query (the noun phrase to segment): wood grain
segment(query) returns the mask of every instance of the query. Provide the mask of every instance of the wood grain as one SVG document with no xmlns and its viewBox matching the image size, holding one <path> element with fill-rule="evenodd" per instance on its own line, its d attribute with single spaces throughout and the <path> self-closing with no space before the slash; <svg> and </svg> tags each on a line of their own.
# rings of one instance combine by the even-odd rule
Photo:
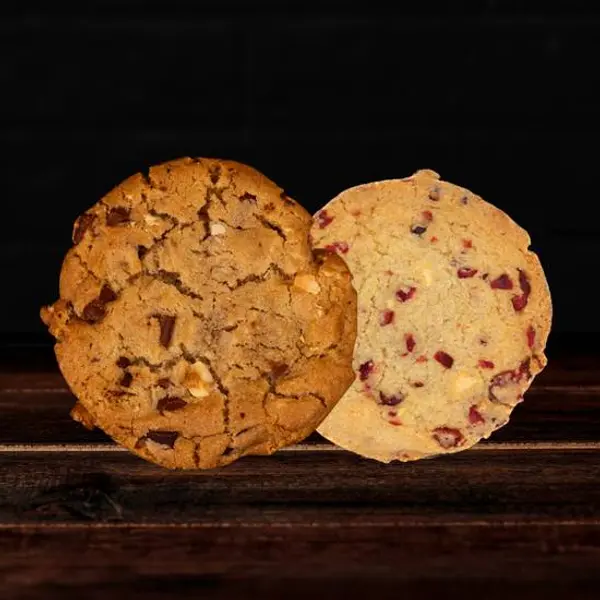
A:
<svg viewBox="0 0 600 600">
<path fill-rule="evenodd" d="M 51 354 L 46 347 L 32 355 L 24 348 L 0 359 L 0 577 L 2 599 L 125 598 L 287 598 L 403 598 L 463 598 L 466 593 L 492 600 L 509 598 L 535 600 L 598 598 L 600 568 L 600 356 L 564 354 L 551 362 L 514 413 L 510 424 L 470 451 L 415 463 L 385 465 L 361 458 L 333 446 L 317 436 L 269 457 L 248 457 L 218 471 L 170 472 L 142 460 L 113 444 L 101 432 L 89 432 L 68 417 L 73 398 L 57 370 Z"/>
<path fill-rule="evenodd" d="M 216 528 L 172 527 L 150 528 L 48 528 L 3 530 L 0 536 L 0 578 L 3 582 L 3 598 L 107 598 L 149 597 L 154 598 L 196 597 L 207 598 L 359 598 L 366 594 L 387 598 L 455 598 L 479 592 L 482 598 L 501 598 L 500 591 L 512 590 L 512 598 L 592 598 L 589 594 L 600 579 L 597 568 L 600 557 L 600 524 L 586 525 L 525 525 L 520 527 L 440 525 L 417 528 L 376 525 L 360 528 L 302 527 Z M 11 596 L 15 590 L 24 595 Z"/>
<path fill-rule="evenodd" d="M 183 472 L 170 472 L 123 452 L 0 452 L 0 523 L 81 522 L 172 523 L 273 523 L 296 524 L 317 522 L 345 524 L 379 519 L 392 523 L 413 522 L 479 520 L 485 522 L 600 518 L 600 465 L 598 449 L 559 448 L 530 451 L 490 449 L 412 463 L 386 465 L 360 458 L 345 451 L 280 452 L 270 457 L 248 457 L 220 470 Z"/>
<path fill-rule="evenodd" d="M 509 424 L 497 431 L 490 439 L 481 443 L 540 441 L 594 441 L 600 439 L 600 357 L 585 355 L 580 357 L 561 356 L 551 363 L 534 382 L 523 403 L 516 408 Z M 75 401 L 56 366 L 49 347 L 33 355 L 29 367 L 24 357 L 20 363 L 4 363 L 0 370 L 0 444 L 16 444 L 113 443 L 99 430 L 89 431 L 71 419 L 69 413 Z M 324 443 L 323 439 L 315 434 L 305 441 L 309 444 Z"/>
</svg>

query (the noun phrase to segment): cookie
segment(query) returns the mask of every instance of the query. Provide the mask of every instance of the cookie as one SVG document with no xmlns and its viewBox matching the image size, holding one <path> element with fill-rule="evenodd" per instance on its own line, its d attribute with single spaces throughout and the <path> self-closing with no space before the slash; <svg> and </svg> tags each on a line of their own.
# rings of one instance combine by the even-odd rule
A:
<svg viewBox="0 0 600 600">
<path fill-rule="evenodd" d="M 407 178 L 370 183 L 343 191 L 316 214 L 311 232 L 315 245 L 342 256 L 350 268 L 358 295 L 358 333 L 354 361 L 356 380 L 317 431 L 335 444 L 380 462 L 407 461 L 465 450 L 503 426 L 531 383 L 547 362 L 544 352 L 552 321 L 551 298 L 543 270 L 537 256 L 529 250 L 530 236 L 505 213 L 464 188 L 443 181 L 432 171 L 422 170 Z"/>
<path fill-rule="evenodd" d="M 221 160 L 184 158 L 150 168 L 148 176 L 138 174 L 128 178 L 77 219 L 73 229 L 73 247 L 66 253 L 60 276 L 60 299 L 41 311 L 42 319 L 56 339 L 55 350 L 60 369 L 79 402 L 71 415 L 88 427 L 100 427 L 118 442 L 145 459 L 170 468 L 214 468 L 249 454 L 269 454 L 312 433 L 353 381 L 352 355 L 356 332 L 356 295 L 345 261 L 329 252 L 313 252 L 309 243 L 311 215 L 266 177 L 246 165 Z"/>
</svg>

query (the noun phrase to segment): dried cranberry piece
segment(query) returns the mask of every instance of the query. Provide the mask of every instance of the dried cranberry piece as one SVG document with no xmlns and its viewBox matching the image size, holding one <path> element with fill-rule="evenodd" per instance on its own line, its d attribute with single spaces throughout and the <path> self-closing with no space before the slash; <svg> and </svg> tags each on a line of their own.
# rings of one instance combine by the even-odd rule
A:
<svg viewBox="0 0 600 600">
<path fill-rule="evenodd" d="M 405 302 L 409 300 L 414 297 L 416 291 L 416 287 L 405 287 L 396 291 L 396 297 L 400 302 Z"/>
<path fill-rule="evenodd" d="M 385 310 L 380 313 L 379 319 L 379 323 L 382 327 L 383 326 L 390 324 L 394 321 L 395 314 L 394 311 L 390 310 Z"/>
<path fill-rule="evenodd" d="M 415 347 L 416 343 L 412 334 L 408 333 L 409 334 L 405 334 L 405 341 L 407 350 L 409 353 L 413 351 Z"/>
<path fill-rule="evenodd" d="M 163 412 L 168 411 L 172 412 L 183 408 L 187 405 L 186 401 L 179 397 L 173 396 L 167 396 L 159 400 L 157 404 L 157 410 L 162 413 Z"/>
<path fill-rule="evenodd" d="M 433 430 L 432 436 L 442 448 L 447 449 L 458 446 L 464 440 L 462 433 L 458 429 L 446 427 L 440 427 Z"/>
<path fill-rule="evenodd" d="M 468 419 L 470 424 L 476 425 L 477 424 L 484 423 L 485 419 L 477 409 L 475 405 L 470 407 L 469 412 Z"/>
<path fill-rule="evenodd" d="M 531 292 L 531 286 L 528 278 L 526 274 L 522 269 L 518 269 L 519 275 L 519 284 L 521 289 L 525 295 L 529 296 Z"/>
<path fill-rule="evenodd" d="M 84 236 L 86 231 L 89 229 L 96 217 L 92 214 L 86 213 L 77 219 L 73 233 L 73 241 L 75 245 L 79 244 L 82 240 Z"/>
<path fill-rule="evenodd" d="M 494 363 L 491 361 L 482 359 L 478 361 L 478 366 L 482 368 L 490 369 L 494 369 L 495 367 Z"/>
<path fill-rule="evenodd" d="M 521 289 L 523 293 L 519 296 L 515 296 L 512 298 L 512 302 L 514 310 L 518 312 L 524 309 L 527 305 L 529 296 L 531 292 L 531 286 L 528 278 L 524 271 L 518 268 L 519 274 L 519 284 Z"/>
<path fill-rule="evenodd" d="M 491 289 L 499 289 L 508 290 L 513 289 L 513 282 L 507 274 L 503 274 L 494 280 L 490 282 Z"/>
<path fill-rule="evenodd" d="M 318 225 L 321 230 L 326 227 L 335 219 L 328 214 L 326 210 L 321 210 L 316 216 L 316 220 Z"/>
<path fill-rule="evenodd" d="M 116 365 L 120 368 L 124 369 L 130 366 L 131 365 L 131 361 L 126 357 L 121 357 L 116 361 Z"/>
<path fill-rule="evenodd" d="M 257 200 L 257 196 L 248 192 L 244 192 L 239 198 L 239 200 L 243 202 L 247 202 L 256 204 Z"/>
<path fill-rule="evenodd" d="M 536 333 L 534 327 L 530 325 L 527 330 L 526 334 L 527 338 L 527 343 L 529 348 L 533 348 L 533 347 L 535 343 L 535 337 Z"/>
<path fill-rule="evenodd" d="M 178 437 L 179 437 L 179 433 L 175 431 L 157 430 L 153 430 L 146 433 L 145 438 L 161 445 L 173 448 Z"/>
<path fill-rule="evenodd" d="M 164 389 L 168 388 L 173 383 L 167 378 L 162 378 L 157 381 L 158 386 L 159 386 Z"/>
<path fill-rule="evenodd" d="M 512 304 L 515 311 L 519 312 L 524 309 L 528 302 L 528 298 L 529 297 L 524 294 L 519 296 L 514 296 L 512 299 Z"/>
<path fill-rule="evenodd" d="M 470 278 L 474 276 L 478 271 L 477 269 L 466 267 L 462 267 L 457 270 L 457 274 L 459 278 L 463 279 L 464 278 Z"/>
<path fill-rule="evenodd" d="M 109 226 L 116 226 L 123 223 L 130 221 L 130 209 L 123 207 L 113 207 L 109 212 L 106 219 L 106 224 Z"/>
<path fill-rule="evenodd" d="M 341 241 L 337 241 L 325 246 L 325 250 L 329 252 L 336 253 L 338 252 L 342 254 L 346 254 L 349 250 L 349 246 L 347 242 Z"/>
<path fill-rule="evenodd" d="M 420 355 L 416 360 L 417 363 L 423 363 L 428 361 L 428 358 L 424 355 Z"/>
<path fill-rule="evenodd" d="M 452 367 L 454 360 L 450 355 L 443 351 L 437 351 L 434 356 L 434 359 L 438 362 L 443 366 L 448 369 Z"/>
<path fill-rule="evenodd" d="M 468 249 L 472 248 L 472 241 L 469 239 L 463 239 L 462 242 L 463 248 Z"/>
<path fill-rule="evenodd" d="M 424 382 L 418 381 L 416 381 L 411 384 L 411 385 L 416 388 L 420 388 L 424 386 Z"/>
<path fill-rule="evenodd" d="M 422 216 L 424 220 L 431 222 L 433 219 L 433 215 L 431 211 L 427 210 L 426 210 L 422 212 Z"/>
<path fill-rule="evenodd" d="M 123 376 L 119 383 L 120 386 L 125 387 L 130 387 L 131 383 L 132 383 L 133 377 L 131 373 L 127 372 L 123 375 Z"/>
<path fill-rule="evenodd" d="M 393 395 L 387 395 L 380 391 L 379 394 L 380 404 L 388 406 L 395 406 L 399 404 L 404 400 L 405 396 L 403 393 L 399 392 Z"/>
<path fill-rule="evenodd" d="M 436 243 L 438 241 L 438 237 L 437 236 L 433 236 L 430 238 L 430 242 L 432 243 Z"/>
<path fill-rule="evenodd" d="M 374 370 L 374 363 L 371 359 L 359 366 L 359 379 L 364 382 L 371 374 Z"/>
</svg>

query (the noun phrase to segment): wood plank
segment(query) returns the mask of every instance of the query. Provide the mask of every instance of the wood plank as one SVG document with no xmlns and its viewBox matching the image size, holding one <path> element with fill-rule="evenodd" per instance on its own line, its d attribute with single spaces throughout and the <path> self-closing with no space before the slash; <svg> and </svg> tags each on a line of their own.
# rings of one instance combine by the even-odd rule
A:
<svg viewBox="0 0 600 600">
<path fill-rule="evenodd" d="M 438 459 L 405 464 L 385 465 L 357 457 L 344 451 L 280 452 L 270 457 L 248 457 L 223 469 L 210 471 L 170 472 L 123 452 L 0 452 L 0 523 L 202 523 L 214 526 L 276 524 L 288 526 L 316 523 L 333 526 L 361 526 L 374 520 L 395 526 L 404 524 L 476 521 L 492 523 L 600 519 L 600 448 L 586 449 L 570 446 L 525 452 L 496 449 L 483 449 Z"/>
<path fill-rule="evenodd" d="M 600 388 L 556 389 L 533 388 L 526 396 L 526 400 L 516 408 L 510 422 L 481 443 L 540 441 L 596 441 L 600 436 Z M 2 417 L 0 428 L 0 444 L 23 444 L 112 443 L 100 430 L 89 431 L 71 419 L 69 413 L 76 400 L 67 390 L 45 392 L 17 393 L 0 392 L 0 410 Z M 307 439 L 306 443 L 323 443 L 324 439 L 316 434 Z"/>
<path fill-rule="evenodd" d="M 593 441 L 599 439 L 600 429 L 600 370 L 596 366 L 599 361 L 590 359 L 587 366 L 583 361 L 550 368 L 539 377 L 525 397 L 525 401 L 515 409 L 511 421 L 483 443 L 529 441 Z M 21 372 L 0 373 L 0 411 L 3 416 L 0 425 L 0 444 L 19 444 L 110 443 L 109 439 L 99 430 L 89 431 L 71 419 L 69 413 L 75 401 L 57 370 L 33 373 Z M 323 443 L 323 438 L 314 434 L 306 443 Z"/>
<path fill-rule="evenodd" d="M 443 598 L 465 597 L 465 589 L 489 600 L 506 597 L 535 599 L 570 598 L 598 598 L 592 587 L 600 582 L 600 526 L 560 525 L 518 527 L 444 525 L 413 528 L 379 526 L 355 528 L 306 527 L 301 529 L 268 526 L 252 529 L 235 527 L 223 528 L 168 527 L 152 528 L 49 528 L 4 530 L 0 536 L 2 598 L 103 598 L 163 598 L 185 597 L 218 598 L 356 598 L 366 594 L 380 598 Z"/>
</svg>

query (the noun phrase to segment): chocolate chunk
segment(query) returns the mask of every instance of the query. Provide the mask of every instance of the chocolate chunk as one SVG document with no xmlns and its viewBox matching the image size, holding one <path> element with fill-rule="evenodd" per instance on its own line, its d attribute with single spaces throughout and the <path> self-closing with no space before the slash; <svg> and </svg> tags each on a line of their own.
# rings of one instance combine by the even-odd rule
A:
<svg viewBox="0 0 600 600">
<path fill-rule="evenodd" d="M 82 240 L 86 231 L 87 231 L 92 224 L 96 217 L 92 214 L 85 214 L 77 219 L 73 234 L 73 240 L 74 244 L 79 244 Z"/>
<path fill-rule="evenodd" d="M 130 366 L 131 365 L 131 361 L 126 357 L 121 357 L 116 361 L 116 365 L 121 368 L 124 369 Z"/>
<path fill-rule="evenodd" d="M 137 254 L 139 259 L 141 260 L 144 258 L 148 251 L 148 250 L 149 249 L 142 245 L 138 245 L 137 248 Z"/>
<path fill-rule="evenodd" d="M 240 201 L 245 202 L 243 201 L 254 203 L 256 203 L 257 199 L 256 195 L 252 194 L 248 192 L 244 192 L 239 198 Z"/>
<path fill-rule="evenodd" d="M 117 299 L 116 293 L 106 284 L 102 286 L 98 299 L 101 303 L 105 304 L 113 301 Z"/>
<path fill-rule="evenodd" d="M 167 378 L 162 378 L 157 381 L 158 386 L 159 386 L 164 389 L 168 388 L 173 383 Z"/>
<path fill-rule="evenodd" d="M 217 165 L 217 166 L 214 167 L 210 169 L 210 180 L 213 185 L 214 185 L 219 181 L 221 174 L 221 167 Z"/>
<path fill-rule="evenodd" d="M 286 375 L 289 371 L 289 365 L 282 363 L 273 363 L 271 371 L 271 376 L 273 379 L 277 379 Z"/>
<path fill-rule="evenodd" d="M 173 448 L 176 441 L 179 436 L 179 433 L 174 431 L 156 430 L 146 432 L 145 438 L 161 445 Z"/>
<path fill-rule="evenodd" d="M 161 413 L 165 411 L 175 411 L 183 408 L 187 405 L 186 401 L 179 397 L 171 396 L 166 396 L 158 401 L 157 406 L 157 410 Z"/>
<path fill-rule="evenodd" d="M 169 347 L 172 339 L 176 318 L 172 316 L 166 315 L 157 315 L 160 327 L 160 336 L 159 340 L 161 345 L 165 348 Z"/>
<path fill-rule="evenodd" d="M 88 322 L 93 323 L 97 322 L 103 319 L 106 313 L 105 305 L 98 300 L 93 300 L 84 307 L 82 314 L 84 320 Z"/>
<path fill-rule="evenodd" d="M 413 226 L 410 231 L 414 234 L 416 235 L 420 235 L 426 232 L 427 231 L 427 227 L 421 226 Z"/>
<path fill-rule="evenodd" d="M 132 373 L 126 372 L 119 383 L 120 386 L 125 387 L 130 387 L 133 379 Z"/>
<path fill-rule="evenodd" d="M 100 321 L 106 314 L 106 309 L 105 305 L 109 302 L 116 300 L 117 296 L 113 290 L 106 283 L 101 290 L 98 298 L 92 301 L 85 306 L 82 313 L 83 319 L 89 322 L 94 323 Z"/>
<path fill-rule="evenodd" d="M 123 207 L 113 207 L 109 212 L 106 219 L 106 224 L 109 226 L 116 226 L 129 221 L 130 219 L 130 209 Z"/>
</svg>

